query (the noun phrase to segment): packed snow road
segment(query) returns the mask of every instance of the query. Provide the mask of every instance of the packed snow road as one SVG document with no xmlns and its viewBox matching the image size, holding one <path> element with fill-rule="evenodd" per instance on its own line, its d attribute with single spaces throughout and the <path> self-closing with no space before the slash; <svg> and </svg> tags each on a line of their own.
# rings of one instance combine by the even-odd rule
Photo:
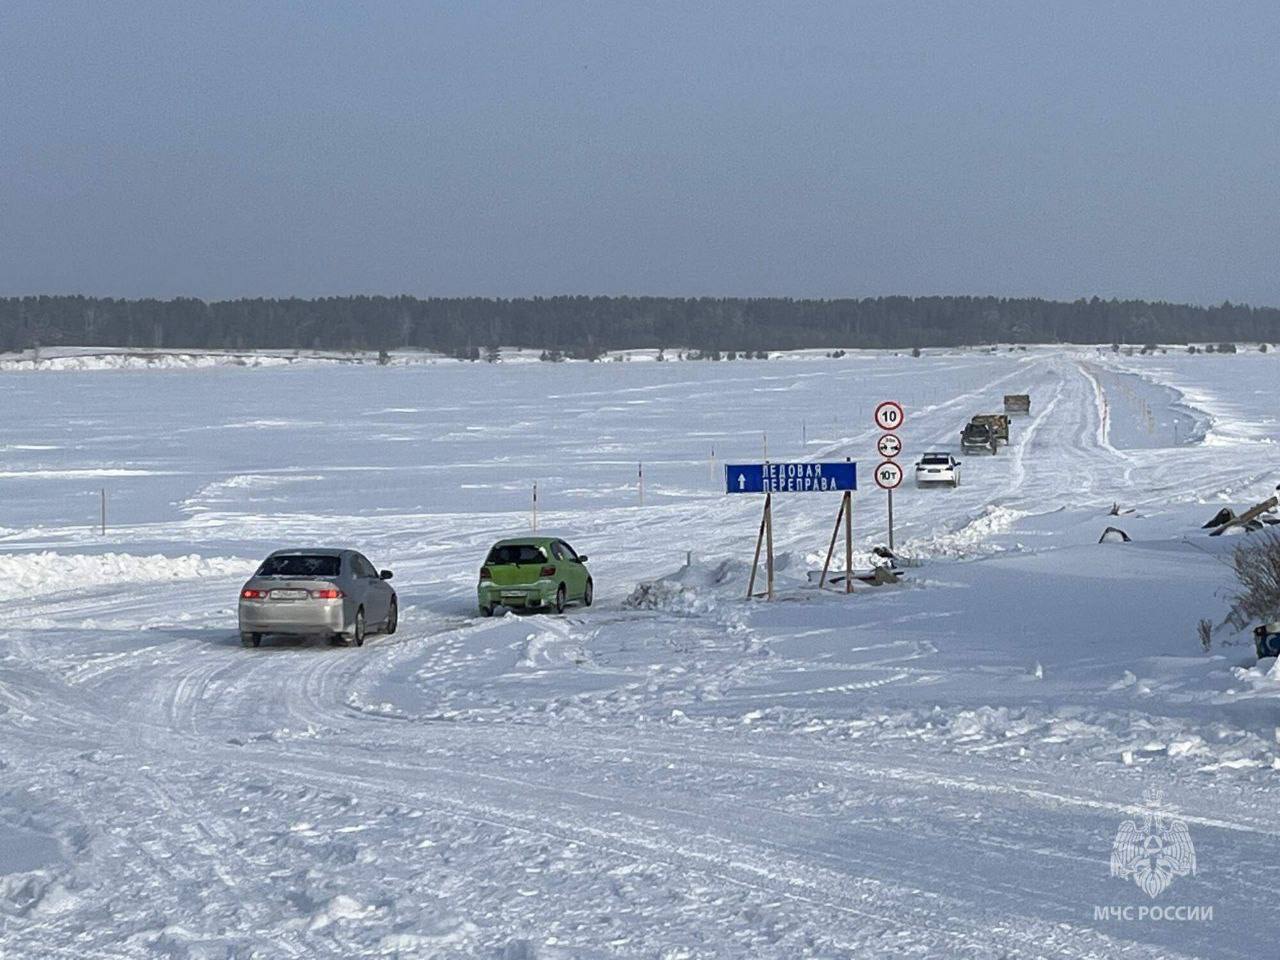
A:
<svg viewBox="0 0 1280 960">
<path fill-rule="evenodd" d="M 1 587 L 9 614 L 0 638 L 0 957 L 1257 957 L 1275 952 L 1269 903 L 1280 847 L 1274 815 L 1280 677 L 1226 626 L 1207 656 L 1196 641 L 1196 620 L 1226 616 L 1233 538 L 1207 539 L 1198 525 L 1222 503 L 1249 504 L 1274 488 L 1273 355 L 1140 357 L 1050 350 L 711 363 L 525 364 L 10 374 L 0 384 L 11 413 L 0 477 Z M 928 449 L 953 449 L 970 414 L 997 410 L 1003 392 L 1030 392 L 1033 406 L 997 457 L 966 457 L 958 490 L 901 490 L 895 503 L 901 552 L 923 561 L 900 586 L 818 594 L 807 575 L 820 566 L 837 504 L 822 496 L 778 497 L 779 602 L 742 600 L 760 503 L 719 494 L 724 459 L 852 457 L 873 465 L 875 402 L 897 398 L 907 409 L 904 463 Z M 357 649 L 282 639 L 243 649 L 235 627 L 236 589 L 270 548 L 299 544 L 352 545 L 397 574 L 402 627 Z M 562 616 L 475 617 L 475 576 L 489 542 L 527 529 L 532 482 L 539 482 L 541 521 L 590 554 L 598 602 Z M 1141 819 L 1148 787 L 1188 826 L 1197 865 L 1152 897 L 1110 868 L 1122 822 Z M 854 497 L 859 566 L 884 536 L 884 496 L 864 489 Z M 1133 544 L 1097 544 L 1105 525 L 1123 525 Z M 105 485 L 110 519 L 105 538 L 91 529 Z M 645 463 L 645 506 L 634 481 Z"/>
</svg>

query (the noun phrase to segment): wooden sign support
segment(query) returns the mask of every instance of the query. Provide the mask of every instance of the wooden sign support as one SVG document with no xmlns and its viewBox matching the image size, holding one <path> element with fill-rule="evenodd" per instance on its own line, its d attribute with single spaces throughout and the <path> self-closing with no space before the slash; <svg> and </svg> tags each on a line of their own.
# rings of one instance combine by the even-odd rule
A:
<svg viewBox="0 0 1280 960">
<path fill-rule="evenodd" d="M 774 598 L 774 559 L 771 504 L 772 496 L 770 492 L 766 497 L 757 539 L 746 598 L 751 599 L 757 596 L 763 596 L 770 600 Z M 754 587 L 757 575 L 762 543 L 766 548 L 767 589 L 763 594 L 755 594 Z"/>
<path fill-rule="evenodd" d="M 852 527 L 851 523 L 852 507 L 852 501 L 851 492 L 846 491 L 843 496 L 833 530 L 826 559 L 823 567 L 819 585 L 820 589 L 824 588 L 827 576 L 834 553 L 837 539 L 843 521 L 845 537 L 845 568 L 844 585 L 846 593 L 852 593 Z"/>
<path fill-rule="evenodd" d="M 1211 532 L 1210 536 L 1220 536 L 1227 530 L 1234 527 L 1243 527 L 1258 517 L 1280 505 L 1280 495 L 1275 495 L 1257 504 L 1239 516 L 1229 520 Z"/>
</svg>

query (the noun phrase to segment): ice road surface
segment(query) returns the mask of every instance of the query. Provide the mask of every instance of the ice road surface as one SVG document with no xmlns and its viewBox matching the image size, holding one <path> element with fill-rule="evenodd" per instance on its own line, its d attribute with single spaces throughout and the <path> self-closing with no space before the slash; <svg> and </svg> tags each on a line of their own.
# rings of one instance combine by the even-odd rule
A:
<svg viewBox="0 0 1280 960">
<path fill-rule="evenodd" d="M 7 615 L 0 631 L 0 956 L 7 958 L 700 957 L 1275 957 L 1280 672 L 1228 626 L 1205 654 L 1195 632 L 1201 618 L 1220 624 L 1230 608 L 1233 537 L 1209 539 L 1199 525 L 1223 505 L 1248 506 L 1277 484 L 1276 354 L 1117 356 L 1108 351 L 1039 349 L 711 363 L 272 365 L 0 372 L 0 593 Z M 779 597 L 773 604 L 742 599 L 761 500 L 721 495 L 720 464 L 737 459 L 856 458 L 870 484 L 876 402 L 896 398 L 907 410 L 904 460 L 955 444 L 969 414 L 998 410 L 1003 392 L 1030 392 L 1033 406 L 998 457 L 965 456 L 958 490 L 900 490 L 895 501 L 900 551 L 922 561 L 901 585 L 819 594 L 807 576 L 820 567 L 838 497 L 790 495 L 776 501 Z M 359 649 L 273 639 L 246 650 L 234 630 L 237 587 L 267 550 L 300 544 L 353 544 L 396 574 L 402 628 Z M 540 523 L 590 555 L 598 602 L 562 616 L 475 617 L 474 581 L 489 542 L 528 530 L 532 482 L 540 488 Z M 1110 869 L 1113 840 L 1152 786 L 1189 830 L 1197 866 L 1154 899 Z M 854 495 L 857 567 L 885 537 L 884 495 L 867 488 Z M 1124 527 L 1133 543 L 1096 543 L 1106 524 Z M 96 530 L 105 488 L 109 529 Z"/>
</svg>

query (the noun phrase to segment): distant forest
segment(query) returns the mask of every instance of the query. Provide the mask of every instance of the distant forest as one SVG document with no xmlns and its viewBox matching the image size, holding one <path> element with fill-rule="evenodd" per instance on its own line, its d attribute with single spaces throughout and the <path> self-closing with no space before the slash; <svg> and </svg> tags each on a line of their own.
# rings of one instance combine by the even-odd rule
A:
<svg viewBox="0 0 1280 960">
<path fill-rule="evenodd" d="M 814 300 L 773 298 L 563 297 L 503 299 L 356 296 L 315 299 L 247 299 L 206 303 L 198 299 L 128 300 L 74 296 L 40 296 L 0 299 L 0 351 L 59 345 L 164 348 L 387 350 L 421 348 L 469 358 L 497 345 L 542 349 L 559 355 L 593 358 L 610 349 L 661 348 L 706 351 L 751 351 L 805 348 L 899 348 L 1044 342 L 1145 344 L 1161 342 L 1280 340 L 1280 309 L 1228 304 L 1208 307 L 1128 300 L 1080 299 L 1072 302 L 956 296 Z"/>
</svg>

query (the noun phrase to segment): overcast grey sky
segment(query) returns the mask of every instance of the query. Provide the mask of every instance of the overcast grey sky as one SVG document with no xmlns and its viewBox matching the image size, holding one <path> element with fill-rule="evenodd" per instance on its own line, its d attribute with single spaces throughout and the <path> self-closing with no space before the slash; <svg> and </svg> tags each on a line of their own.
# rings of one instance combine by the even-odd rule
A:
<svg viewBox="0 0 1280 960">
<path fill-rule="evenodd" d="M 506 296 L 560 293 L 833 296 L 963 293 L 1061 297 L 1092 295 L 1280 304 L 1280 53 L 1280 3 L 1064 2 L 633 3 L 151 3 L 6 0 L 0 7 L 0 295 L 63 291 L 116 296 L 311 296 L 359 292 Z"/>
</svg>

